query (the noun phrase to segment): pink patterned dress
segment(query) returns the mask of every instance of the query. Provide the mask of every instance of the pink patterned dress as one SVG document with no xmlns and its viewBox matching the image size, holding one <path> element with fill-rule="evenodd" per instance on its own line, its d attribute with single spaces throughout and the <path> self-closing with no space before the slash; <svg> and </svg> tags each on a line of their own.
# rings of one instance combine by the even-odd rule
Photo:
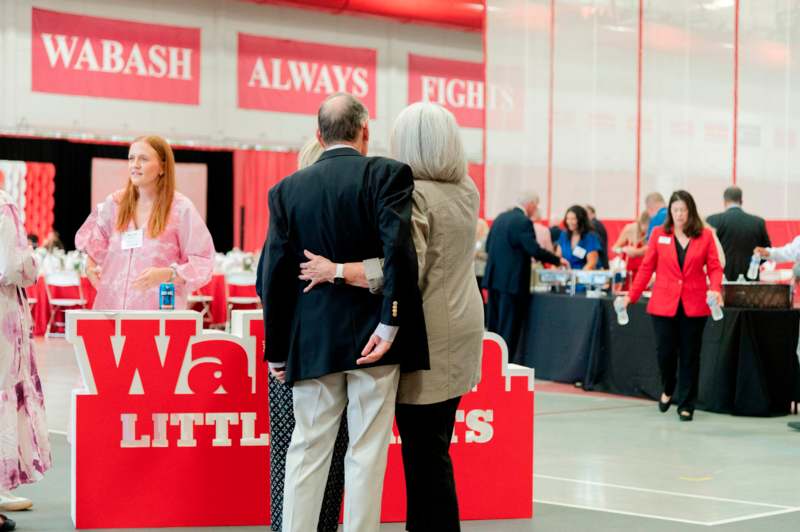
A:
<svg viewBox="0 0 800 532">
<path fill-rule="evenodd" d="M 117 191 L 96 207 L 76 234 L 75 240 L 76 248 L 86 252 L 102 269 L 99 286 L 93 308 L 97 310 L 155 310 L 159 308 L 159 286 L 143 291 L 133 288 L 132 283 L 148 267 L 174 267 L 185 283 L 175 283 L 175 309 L 185 309 L 187 296 L 210 281 L 213 272 L 215 251 L 211 235 L 197 210 L 187 197 L 176 191 L 165 230 L 156 238 L 150 238 L 145 231 L 142 247 L 134 249 L 122 249 L 122 233 L 116 229 L 116 220 L 122 191 Z M 128 229 L 136 229 L 132 221 Z"/>
<path fill-rule="evenodd" d="M 39 481 L 52 464 L 45 413 L 44 399 L 33 349 L 33 329 L 30 311 L 24 291 L 24 287 L 34 284 L 37 277 L 37 267 L 22 224 L 13 201 L 4 191 L 0 190 L 0 490 L 11 490 L 22 484 Z"/>
</svg>

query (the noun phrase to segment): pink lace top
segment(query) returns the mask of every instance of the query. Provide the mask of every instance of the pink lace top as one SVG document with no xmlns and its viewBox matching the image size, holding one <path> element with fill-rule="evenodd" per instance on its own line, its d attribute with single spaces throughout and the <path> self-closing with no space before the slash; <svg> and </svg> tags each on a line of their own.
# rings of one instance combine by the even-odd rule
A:
<svg viewBox="0 0 800 532">
<path fill-rule="evenodd" d="M 147 267 L 174 267 L 185 283 L 175 283 L 175 309 L 182 309 L 186 307 L 187 296 L 210 281 L 213 272 L 215 251 L 211 235 L 195 207 L 187 197 L 176 191 L 165 230 L 156 238 L 148 237 L 146 229 L 142 247 L 122 250 L 122 233 L 115 228 L 119 205 L 117 199 L 122 195 L 120 191 L 107 197 L 104 202 L 96 206 L 76 235 L 75 240 L 76 248 L 85 252 L 103 269 L 93 309 L 99 310 L 154 310 L 159 308 L 159 286 L 143 291 L 134 289 L 131 284 Z M 132 221 L 128 229 L 135 229 Z"/>
</svg>

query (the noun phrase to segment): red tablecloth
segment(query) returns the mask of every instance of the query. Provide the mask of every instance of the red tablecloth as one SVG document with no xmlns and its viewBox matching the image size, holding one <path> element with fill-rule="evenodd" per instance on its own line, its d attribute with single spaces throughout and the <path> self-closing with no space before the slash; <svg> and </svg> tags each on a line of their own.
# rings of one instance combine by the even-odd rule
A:
<svg viewBox="0 0 800 532">
<path fill-rule="evenodd" d="M 210 323 L 213 325 L 225 325 L 227 317 L 227 288 L 224 274 L 214 274 L 211 281 L 206 285 L 197 291 L 198 294 L 212 296 L 213 300 L 210 305 L 210 312 L 211 316 Z M 256 296 L 255 286 L 231 286 L 231 296 Z M 238 305 L 237 309 L 255 308 L 255 305 Z M 200 310 L 198 305 L 194 310 Z"/>
<path fill-rule="evenodd" d="M 211 316 L 210 323 L 213 325 L 225 324 L 226 320 L 227 305 L 227 301 L 225 277 L 223 274 L 214 274 L 210 282 L 206 285 L 197 291 L 198 294 L 212 296 L 213 299 L 210 305 L 210 312 Z"/>
<path fill-rule="evenodd" d="M 27 289 L 27 293 L 30 298 L 34 298 L 38 301 L 32 306 L 32 314 L 34 325 L 34 335 L 39 336 L 44 335 L 50 315 L 51 309 L 43 276 L 40 276 L 37 280 L 36 284 Z M 86 277 L 81 277 L 81 289 L 84 297 L 87 301 L 86 308 L 91 309 L 97 292 Z M 55 297 L 74 298 L 78 297 L 77 290 L 73 288 L 51 287 L 51 291 Z M 54 321 L 64 322 L 63 312 L 59 311 Z M 60 329 L 56 332 L 62 332 Z"/>
<path fill-rule="evenodd" d="M 224 325 L 227 317 L 227 294 L 225 278 L 224 274 L 214 274 L 211 281 L 197 292 L 200 294 L 212 296 L 213 300 L 210 304 L 211 325 Z M 34 324 L 34 334 L 38 336 L 44 335 L 50 315 L 50 307 L 43 276 L 38 278 L 37 283 L 27 289 L 28 297 L 37 298 L 37 302 L 32 308 Z M 91 310 L 96 296 L 96 291 L 86 277 L 81 277 L 81 286 L 83 295 L 87 302 L 86 308 Z M 249 296 L 255 296 L 255 287 L 232 287 L 232 295 Z M 74 289 L 64 289 L 57 287 L 51 287 L 54 295 L 60 297 L 77 297 L 77 294 L 73 295 Z M 56 317 L 56 321 L 63 321 L 63 315 Z M 253 306 L 242 306 L 236 308 L 253 308 Z M 198 306 L 195 310 L 201 310 Z"/>
</svg>

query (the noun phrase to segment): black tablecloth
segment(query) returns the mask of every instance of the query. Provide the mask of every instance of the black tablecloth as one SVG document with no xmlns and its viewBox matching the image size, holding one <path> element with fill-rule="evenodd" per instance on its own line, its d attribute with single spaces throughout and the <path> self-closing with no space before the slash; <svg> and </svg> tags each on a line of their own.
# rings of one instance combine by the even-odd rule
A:
<svg viewBox="0 0 800 532">
<path fill-rule="evenodd" d="M 630 323 L 624 327 L 617 324 L 611 298 L 589 299 L 584 297 L 537 293 L 532 297 L 520 345 L 512 358 L 516 363 L 535 368 L 537 378 L 562 382 L 582 382 L 585 389 L 656 399 L 662 391 L 655 350 L 655 339 L 650 316 L 645 313 L 645 302 L 629 307 Z M 725 318 L 719 322 L 708 320 L 704 333 L 701 357 L 698 408 L 715 412 L 755 416 L 784 415 L 788 413 L 791 401 L 800 399 L 798 359 L 796 354 L 800 313 L 795 310 L 760 310 L 724 308 Z"/>
</svg>

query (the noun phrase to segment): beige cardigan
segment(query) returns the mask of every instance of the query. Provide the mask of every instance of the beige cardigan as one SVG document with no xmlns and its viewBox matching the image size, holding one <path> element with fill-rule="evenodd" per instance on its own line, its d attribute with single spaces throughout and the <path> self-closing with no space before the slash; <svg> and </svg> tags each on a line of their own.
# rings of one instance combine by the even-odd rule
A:
<svg viewBox="0 0 800 532">
<path fill-rule="evenodd" d="M 412 233 L 419 264 L 419 285 L 421 291 L 430 352 L 431 369 L 401 374 L 397 401 L 406 404 L 428 404 L 440 402 L 466 394 L 479 382 L 480 376 L 483 330 L 483 303 L 474 273 L 475 233 L 479 203 L 478 191 L 471 179 L 466 176 L 459 184 L 415 179 L 412 214 Z M 373 292 L 382 281 L 379 264 L 365 260 L 365 270 Z"/>
</svg>

